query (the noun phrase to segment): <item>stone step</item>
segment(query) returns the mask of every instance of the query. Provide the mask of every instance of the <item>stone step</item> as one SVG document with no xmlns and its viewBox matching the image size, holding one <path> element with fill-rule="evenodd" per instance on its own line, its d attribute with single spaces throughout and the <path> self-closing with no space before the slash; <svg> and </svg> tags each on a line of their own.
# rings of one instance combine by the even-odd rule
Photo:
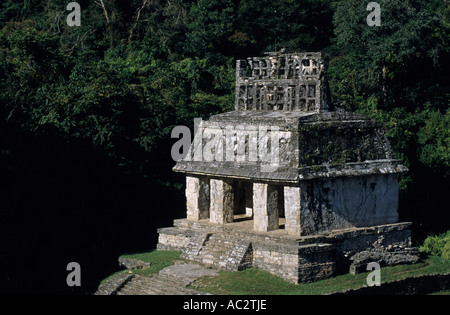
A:
<svg viewBox="0 0 450 315">
<path fill-rule="evenodd" d="M 134 275 L 126 273 L 116 273 L 116 274 L 112 276 L 101 284 L 98 289 L 95 293 L 95 295 L 114 295 L 134 277 Z"/>
<path fill-rule="evenodd" d="M 220 235 L 214 234 L 206 241 L 202 249 L 196 258 L 196 260 L 208 265 L 214 265 L 224 270 L 226 265 L 226 260 L 230 252 L 234 246 L 233 242 L 224 238 Z"/>
<path fill-rule="evenodd" d="M 136 275 L 116 294 L 119 295 L 188 295 L 199 294 L 196 290 L 186 288 L 185 283 L 181 282 L 176 279 L 172 277 L 158 274 L 151 277 Z"/>
<path fill-rule="evenodd" d="M 223 225 L 212 224 L 205 221 L 191 221 L 184 219 L 176 219 L 174 222 L 174 227 L 184 231 L 189 230 L 202 233 L 225 234 L 229 237 L 241 240 L 244 239 L 251 241 L 278 244 L 283 244 L 292 246 L 296 246 L 299 244 L 307 244 L 328 242 L 330 241 L 330 237 L 326 235 L 296 236 L 290 236 L 286 234 L 271 234 L 258 232 L 250 230 L 246 230 L 233 228 L 229 228 L 227 224 Z"/>
<path fill-rule="evenodd" d="M 98 295 L 209 295 L 209 293 L 201 292 L 186 287 L 196 280 L 205 276 L 213 277 L 219 275 L 218 270 L 210 268 L 200 264 L 178 260 L 173 264 L 163 269 L 157 274 L 150 276 L 145 276 L 137 274 L 123 272 L 115 274 L 102 283 L 95 294 Z"/>
<path fill-rule="evenodd" d="M 185 281 L 181 281 L 178 279 L 162 275 L 158 275 L 154 277 L 153 276 L 153 281 L 152 281 L 160 290 L 166 294 L 175 295 L 190 295 L 195 294 L 198 292 L 197 291 L 190 289 L 186 288 Z M 193 281 L 188 281 L 191 282 Z"/>
<path fill-rule="evenodd" d="M 200 262 L 207 265 L 212 265 L 220 269 L 232 271 L 242 270 L 251 265 L 251 242 L 245 242 L 233 238 L 229 235 L 225 233 L 217 233 L 210 236 L 197 256 L 193 257 L 193 260 Z M 250 256 L 250 260 L 246 259 Z"/>
<path fill-rule="evenodd" d="M 206 242 L 209 238 L 211 234 L 209 233 L 197 233 L 197 234 L 191 237 L 188 243 L 185 248 L 184 248 L 180 257 L 181 258 L 185 259 L 194 260 L 196 256 L 198 256 L 199 253 L 202 249 Z"/>
<path fill-rule="evenodd" d="M 153 286 L 151 282 L 147 281 L 145 278 L 138 275 L 135 275 L 132 280 L 130 280 L 118 293 L 117 291 L 117 295 L 151 295 L 158 294 L 156 291 L 152 290 Z"/>
<path fill-rule="evenodd" d="M 252 265 L 253 255 L 253 251 L 252 247 L 251 242 L 245 241 L 239 241 L 241 242 L 236 242 L 227 259 L 225 270 L 234 271 L 238 271 L 246 269 Z"/>
</svg>

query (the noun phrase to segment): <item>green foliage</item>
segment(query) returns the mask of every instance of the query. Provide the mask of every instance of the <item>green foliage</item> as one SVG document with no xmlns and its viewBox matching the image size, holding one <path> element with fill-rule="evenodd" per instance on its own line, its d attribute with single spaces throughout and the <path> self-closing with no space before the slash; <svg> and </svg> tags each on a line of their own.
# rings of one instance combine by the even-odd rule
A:
<svg viewBox="0 0 450 315">
<path fill-rule="evenodd" d="M 423 245 L 419 247 L 419 251 L 435 256 L 442 256 L 443 258 L 450 259 L 450 230 L 442 234 L 436 235 L 431 235 L 427 237 L 424 241 Z"/>
<path fill-rule="evenodd" d="M 248 48 L 256 48 L 257 51 L 276 51 L 284 48 L 288 51 L 309 51 L 320 50 L 329 45 L 332 29 L 331 21 L 333 12 L 330 6 L 331 1 L 327 0 L 311 0 L 305 1 L 283 0 L 244 0 L 239 2 L 237 9 L 237 17 L 234 28 L 246 35 Z"/>
<path fill-rule="evenodd" d="M 380 0 L 382 27 L 369 27 L 366 23 L 366 2 L 357 0 L 233 0 L 156 0 L 102 1 L 76 0 L 81 6 L 81 27 L 70 27 L 66 24 L 68 0 L 2 0 L 0 6 L 0 125 L 5 131 L 0 136 L 0 175 L 7 187 L 3 208 L 20 216 L 19 223 L 28 216 L 32 232 L 36 220 L 46 221 L 51 230 L 66 225 L 59 212 L 73 209 L 75 220 L 90 222 L 99 237 L 96 244 L 107 242 L 103 233 L 93 222 L 109 222 L 120 211 L 127 212 L 127 216 L 104 226 L 125 226 L 132 230 L 137 221 L 147 225 L 140 215 L 169 210 L 170 216 L 183 215 L 183 177 L 172 172 L 171 146 L 177 139 L 171 139 L 171 130 L 179 124 L 192 128 L 195 116 L 206 119 L 211 115 L 233 109 L 234 100 L 235 60 L 285 48 L 289 51 L 324 51 L 330 55 L 328 75 L 332 100 L 342 102 L 347 109 L 362 112 L 385 124 L 387 134 L 397 157 L 410 171 L 400 175 L 400 220 L 412 221 L 422 238 L 428 231 L 448 229 L 449 131 L 449 59 L 450 4 L 441 0 Z M 336 162 L 343 160 L 348 153 L 330 145 L 327 149 Z M 252 292 L 260 292 L 261 283 L 269 288 L 274 282 L 265 274 L 266 280 L 252 286 Z M 90 215 L 99 216 L 104 208 L 107 221 L 86 219 Z M 34 276 L 23 275 L 25 283 L 14 283 L 22 290 Z M 5 220 L 0 230 L 9 235 L 13 230 Z M 442 256 L 448 257 L 450 244 L 442 246 Z M 19 265 L 12 259 L 7 272 Z M 79 230 L 93 238 L 89 228 Z M 41 204 L 42 211 L 28 212 Z M 127 246 L 123 237 L 118 246 Z M 167 206 L 168 199 L 178 206 Z M 139 236 L 132 243 L 145 241 Z M 8 281 L 7 289 L 15 280 Z M 312 152 L 307 158 L 316 158 Z M 109 241 L 116 246 L 114 237 Z"/>
<path fill-rule="evenodd" d="M 400 186 L 403 192 L 413 191 L 412 184 L 417 175 L 422 164 L 446 177 L 448 173 L 448 102 L 449 88 L 447 77 L 449 50 L 449 32 L 447 12 L 450 7 L 443 2 L 435 0 L 427 1 L 407 0 L 379 1 L 381 8 L 381 27 L 370 27 L 366 25 L 367 3 L 355 0 L 342 0 L 334 3 L 335 13 L 333 19 L 335 37 L 332 52 L 337 55 L 330 59 L 329 78 L 332 99 L 343 103 L 347 109 L 363 112 L 386 125 L 387 134 L 397 156 L 410 170 L 409 175 L 402 175 Z"/>
<path fill-rule="evenodd" d="M 189 30 L 186 43 L 189 51 L 203 55 L 205 52 L 213 50 L 218 47 L 226 45 L 227 38 L 231 35 L 233 16 L 233 4 L 231 1 L 221 0 L 199 0 L 196 4 L 192 5 L 189 14 L 190 21 L 189 26 Z"/>
<path fill-rule="evenodd" d="M 232 109 L 234 98 L 234 60 L 284 48 L 288 51 L 306 51 L 323 50 L 330 54 L 328 75 L 332 100 L 342 102 L 347 109 L 362 112 L 383 123 L 397 157 L 411 170 L 400 178 L 401 193 L 412 203 L 424 184 L 437 176 L 440 183 L 449 176 L 449 136 L 448 85 L 450 6 L 442 0 L 381 0 L 381 27 L 369 27 L 366 23 L 366 3 L 356 0 L 309 0 L 305 1 L 283 0 L 198 0 L 150 1 L 142 0 L 120 1 L 104 0 L 105 9 L 96 1 L 79 0 L 83 13 L 81 27 L 67 27 L 66 0 L 5 0 L 0 5 L 0 119 L 18 124 L 31 133 L 40 134 L 53 133 L 72 141 L 84 141 L 138 175 L 171 180 L 170 145 L 177 140 L 169 138 L 172 128 L 177 125 L 193 126 L 193 117 L 206 119 L 211 115 Z"/>
<path fill-rule="evenodd" d="M 444 246 L 442 250 L 442 254 L 441 256 L 446 259 L 449 260 L 450 260 L 450 242 L 447 242 Z"/>
<path fill-rule="evenodd" d="M 0 32 L 0 53 L 1 57 L 0 70 L 4 75 L 0 78 L 0 85 L 2 92 L 0 96 L 0 112 L 5 119 L 16 120 L 26 125 L 31 125 L 28 117 L 42 106 L 46 106 L 48 102 L 47 96 L 43 91 L 44 85 L 48 91 L 63 82 L 69 71 L 70 59 L 59 50 L 58 39 L 55 35 L 37 29 L 35 21 L 25 20 L 25 21 L 8 23 Z"/>
<path fill-rule="evenodd" d="M 340 85 L 353 87 L 353 92 L 366 99 L 374 95 L 379 101 L 379 106 L 385 109 L 402 106 L 412 111 L 424 104 L 424 89 L 433 88 L 433 84 L 439 82 L 439 78 L 444 77 L 442 66 L 449 51 L 449 42 L 448 29 L 443 26 L 444 18 L 439 10 L 431 10 L 418 1 L 412 0 L 381 1 L 380 5 L 382 9 L 382 21 L 380 27 L 364 27 L 366 17 L 368 12 L 364 9 L 367 3 L 355 0 L 345 0 L 336 3 L 336 11 L 334 18 L 336 41 L 336 47 L 341 57 L 339 64 L 340 69 L 331 73 L 340 73 L 341 77 L 332 79 L 338 86 L 338 91 Z M 342 72 L 351 74 L 350 78 L 343 76 Z M 358 104 L 353 104 L 352 108 L 357 110 Z M 442 106 L 448 104 L 438 104 Z"/>
<path fill-rule="evenodd" d="M 0 27 L 4 27 L 7 22 L 14 21 L 22 21 L 27 19 L 31 19 L 35 20 L 39 19 L 40 11 L 42 9 L 42 5 L 40 0 L 28 0 L 24 1 L 20 0 L 5 0 L 0 3 Z"/>
<path fill-rule="evenodd" d="M 232 97 L 234 73 L 230 60 L 225 64 L 210 64 L 208 59 L 188 58 L 171 61 L 166 59 L 166 52 L 160 48 L 155 40 L 147 39 L 127 45 L 118 45 L 106 50 L 102 59 L 87 58 L 85 53 L 71 57 L 65 54 L 66 47 L 55 34 L 39 31 L 37 23 L 30 21 L 10 23 L 0 31 L 0 54 L 5 57 L 0 65 L 5 74 L 0 81 L 3 92 L 0 99 L 3 105 L 1 109 L 3 117 L 20 123 L 26 128 L 35 132 L 41 132 L 52 129 L 69 138 L 89 141 L 94 146 L 126 165 L 135 168 L 142 168 L 142 163 L 150 164 L 150 160 L 137 160 L 132 153 L 141 150 L 148 153 L 155 152 L 167 144 L 172 128 L 181 124 L 191 126 L 194 117 L 204 117 L 230 109 L 233 103 Z M 172 163 L 169 155 L 165 154 L 167 164 Z"/>
<path fill-rule="evenodd" d="M 250 268 L 245 270 L 237 272 L 228 272 L 222 271 L 219 276 L 213 277 L 204 277 L 194 282 L 191 286 L 195 289 L 215 294 L 230 295 L 238 294 L 245 295 L 314 295 L 330 293 L 359 288 L 367 285 L 367 272 L 356 275 L 346 274 L 314 282 L 295 285 L 264 271 L 254 268 Z M 383 267 L 381 270 L 381 282 L 388 282 L 406 278 L 428 274 L 447 273 L 450 267 L 450 262 L 439 257 L 430 256 L 426 260 L 413 264 L 407 264 Z"/>
<path fill-rule="evenodd" d="M 177 260 L 181 260 L 179 256 L 180 256 L 181 252 L 173 251 L 160 251 L 154 250 L 149 252 L 135 253 L 131 253 L 122 255 L 122 257 L 131 259 L 135 259 L 150 263 L 150 267 L 142 270 L 138 269 L 132 271 L 138 274 L 147 276 L 153 274 L 157 273 L 161 270 L 168 266 L 172 265 Z"/>
<path fill-rule="evenodd" d="M 449 175 L 450 159 L 450 109 L 448 109 L 443 115 L 438 111 L 431 112 L 423 127 L 418 131 L 418 141 L 420 145 L 419 152 L 419 159 L 426 165 L 438 172 L 443 172 L 444 177 Z"/>
</svg>

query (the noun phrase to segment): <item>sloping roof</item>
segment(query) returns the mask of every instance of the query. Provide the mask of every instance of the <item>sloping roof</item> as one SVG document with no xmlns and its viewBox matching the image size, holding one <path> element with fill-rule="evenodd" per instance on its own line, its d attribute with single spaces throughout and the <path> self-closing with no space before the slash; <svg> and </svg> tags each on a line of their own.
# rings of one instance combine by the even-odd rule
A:
<svg viewBox="0 0 450 315">
<path fill-rule="evenodd" d="M 258 181 L 268 181 L 284 183 L 296 183 L 302 180 L 333 177 L 399 173 L 407 170 L 395 157 L 381 125 L 360 114 L 348 112 L 326 112 L 312 113 L 281 111 L 234 111 L 213 116 L 207 121 L 203 121 L 198 128 L 197 143 L 193 142 L 188 157 L 178 162 L 172 170 L 188 174 Z M 195 156 L 195 151 L 202 153 Z M 267 156 L 261 153 L 266 150 Z"/>
</svg>

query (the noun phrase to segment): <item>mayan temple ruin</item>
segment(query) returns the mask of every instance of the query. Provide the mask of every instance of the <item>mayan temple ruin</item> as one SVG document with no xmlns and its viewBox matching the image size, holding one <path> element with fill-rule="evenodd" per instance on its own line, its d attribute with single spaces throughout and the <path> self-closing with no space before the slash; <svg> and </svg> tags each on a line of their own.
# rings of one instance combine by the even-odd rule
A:
<svg viewBox="0 0 450 315">
<path fill-rule="evenodd" d="M 190 150 L 185 158 L 177 162 L 173 170 L 186 174 L 186 218 L 174 220 L 174 227 L 159 228 L 158 250 L 180 250 L 183 258 L 224 270 L 236 271 L 251 267 L 262 269 L 293 283 L 311 282 L 341 273 L 365 271 L 368 262 L 377 262 L 382 266 L 417 260 L 417 250 L 411 246 L 411 222 L 398 222 L 398 186 L 397 173 L 408 171 L 395 157 L 381 125 L 364 115 L 335 109 L 330 102 L 326 78 L 327 60 L 321 53 L 290 53 L 278 52 L 236 61 L 235 110 L 213 116 L 198 124 Z"/>
</svg>

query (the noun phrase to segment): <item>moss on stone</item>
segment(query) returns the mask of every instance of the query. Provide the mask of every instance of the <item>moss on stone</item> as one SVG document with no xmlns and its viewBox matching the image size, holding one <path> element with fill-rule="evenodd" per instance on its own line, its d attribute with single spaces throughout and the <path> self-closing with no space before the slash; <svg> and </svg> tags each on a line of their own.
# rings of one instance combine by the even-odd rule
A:
<svg viewBox="0 0 450 315">
<path fill-rule="evenodd" d="M 382 147 L 382 143 L 377 139 L 382 133 L 372 121 L 366 121 L 348 122 L 344 124 L 337 121 L 327 121 L 301 124 L 299 128 L 300 166 L 309 166 L 327 164 L 339 164 L 355 162 L 361 162 L 367 160 L 386 159 L 387 155 L 386 148 Z"/>
</svg>

